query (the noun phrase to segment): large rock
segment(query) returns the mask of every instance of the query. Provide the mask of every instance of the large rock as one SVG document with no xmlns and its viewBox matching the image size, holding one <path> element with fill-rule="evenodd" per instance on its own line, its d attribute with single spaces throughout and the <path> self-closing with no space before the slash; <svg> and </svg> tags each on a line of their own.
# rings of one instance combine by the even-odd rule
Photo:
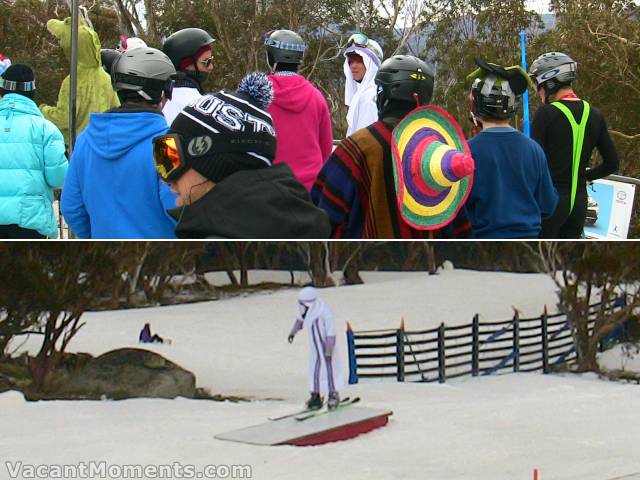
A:
<svg viewBox="0 0 640 480">
<path fill-rule="evenodd" d="M 194 374 L 167 360 L 156 353 L 140 349 L 123 348 L 106 353 L 90 361 L 58 389 L 55 396 L 62 398 L 80 398 L 97 399 L 104 398 L 119 399 L 141 397 L 175 398 L 179 396 L 188 397 L 193 397 L 195 392 L 195 378 Z"/>
</svg>

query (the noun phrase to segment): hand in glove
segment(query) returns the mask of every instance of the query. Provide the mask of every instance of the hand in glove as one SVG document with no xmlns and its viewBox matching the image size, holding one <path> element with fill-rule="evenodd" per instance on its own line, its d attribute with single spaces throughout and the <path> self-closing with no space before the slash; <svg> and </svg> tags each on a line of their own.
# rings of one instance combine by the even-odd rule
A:
<svg viewBox="0 0 640 480">
<path fill-rule="evenodd" d="M 293 343 L 294 339 L 294 334 L 290 334 L 288 337 L 288 343 Z"/>
</svg>

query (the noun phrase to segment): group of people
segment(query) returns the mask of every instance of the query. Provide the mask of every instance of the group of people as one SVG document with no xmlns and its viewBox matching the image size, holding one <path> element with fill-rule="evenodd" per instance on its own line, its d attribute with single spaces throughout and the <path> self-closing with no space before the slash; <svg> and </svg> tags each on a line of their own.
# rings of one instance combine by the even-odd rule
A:
<svg viewBox="0 0 640 480">
<path fill-rule="evenodd" d="M 477 134 L 467 142 L 458 123 L 445 110 L 430 104 L 435 80 L 434 72 L 423 60 L 403 54 L 385 59 L 380 44 L 360 33 L 352 35 L 343 51 L 348 134 L 334 149 L 331 118 L 325 96 L 299 73 L 306 46 L 301 36 L 291 30 L 276 30 L 264 35 L 264 46 L 270 73 L 249 73 L 234 91 L 205 92 L 202 85 L 214 69 L 212 54 L 215 42 L 209 33 L 199 28 L 183 29 L 166 38 L 161 51 L 147 46 L 141 39 L 122 37 L 119 49 L 101 50 L 96 33 L 84 24 L 80 28 L 78 111 L 79 134 L 69 162 L 64 154 L 68 141 L 68 78 L 63 82 L 57 107 L 37 106 L 33 100 L 36 85 L 32 70 L 24 64 L 11 65 L 0 76 L 0 170 L 8 173 L 0 178 L 0 238 L 56 237 L 56 222 L 52 208 L 53 189 L 62 187 L 61 210 L 66 222 L 78 238 L 512 238 L 581 238 L 587 206 L 586 183 L 617 171 L 618 159 L 602 113 L 574 94 L 577 65 L 568 55 L 554 51 L 535 59 L 528 73 L 519 67 L 506 67 L 476 59 L 477 69 L 468 76 L 470 117 Z M 534 87 L 544 105 L 535 113 L 530 139 L 511 126 L 523 92 Z M 51 20 L 47 26 L 67 52 L 70 35 L 70 21 Z M 598 148 L 604 161 L 595 168 L 588 168 L 593 149 Z"/>
</svg>

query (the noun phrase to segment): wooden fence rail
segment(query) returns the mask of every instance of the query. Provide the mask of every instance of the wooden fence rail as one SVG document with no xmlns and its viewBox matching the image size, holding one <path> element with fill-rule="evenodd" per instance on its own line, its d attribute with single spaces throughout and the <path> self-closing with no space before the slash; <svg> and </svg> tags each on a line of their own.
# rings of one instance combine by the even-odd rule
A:
<svg viewBox="0 0 640 480">
<path fill-rule="evenodd" d="M 574 361 L 576 354 L 572 327 L 566 315 L 561 313 L 548 314 L 546 307 L 539 317 L 522 319 L 517 309 L 510 320 L 490 322 L 481 322 L 477 313 L 470 324 L 447 326 L 443 322 L 437 328 L 415 331 L 405 329 L 404 319 L 398 329 L 390 329 L 371 331 L 354 331 L 349 324 L 347 331 L 347 342 L 350 368 L 349 383 L 353 384 L 364 378 L 394 378 L 400 382 L 410 381 L 421 382 L 444 382 L 449 379 L 465 376 L 480 376 L 511 372 L 524 372 L 541 371 L 548 374 L 553 365 Z M 622 295 L 605 307 L 611 312 L 624 307 L 627 295 Z M 589 306 L 589 330 L 593 329 L 595 318 L 602 304 L 598 303 Z"/>
</svg>

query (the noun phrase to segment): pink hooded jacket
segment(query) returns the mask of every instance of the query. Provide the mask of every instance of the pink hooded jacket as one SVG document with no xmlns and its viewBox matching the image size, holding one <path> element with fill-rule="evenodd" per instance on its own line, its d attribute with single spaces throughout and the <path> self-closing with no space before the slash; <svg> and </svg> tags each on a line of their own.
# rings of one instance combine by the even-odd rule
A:
<svg viewBox="0 0 640 480">
<path fill-rule="evenodd" d="M 310 190 L 320 170 L 332 152 L 333 144 L 333 136 L 330 115 L 326 101 L 321 92 L 302 76 L 284 76 L 273 75 L 269 77 L 274 86 L 275 98 L 268 110 L 272 117 L 277 137 L 277 149 L 274 163 L 284 163 L 288 164 L 299 181 L 306 189 Z"/>
</svg>

